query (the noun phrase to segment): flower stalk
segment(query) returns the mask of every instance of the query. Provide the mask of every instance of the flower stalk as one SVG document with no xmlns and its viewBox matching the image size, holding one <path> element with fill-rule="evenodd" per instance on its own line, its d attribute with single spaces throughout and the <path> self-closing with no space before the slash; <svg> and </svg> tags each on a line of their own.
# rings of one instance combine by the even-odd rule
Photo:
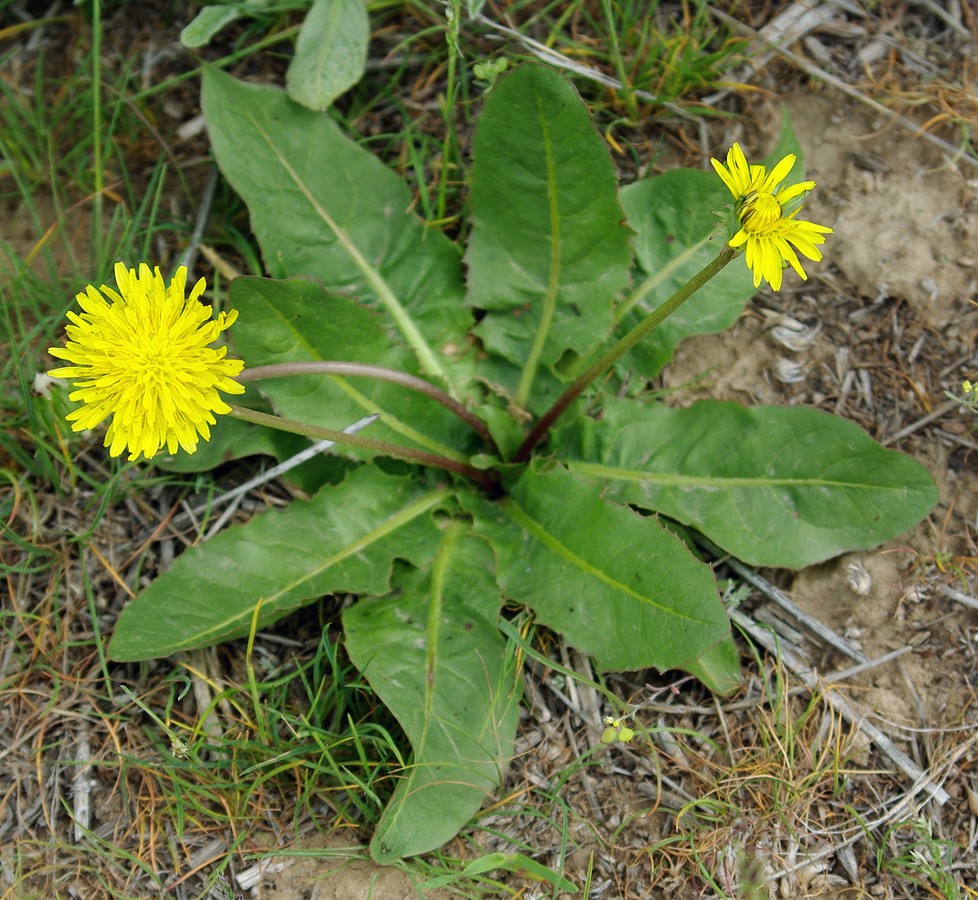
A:
<svg viewBox="0 0 978 900">
<path fill-rule="evenodd" d="M 465 477 L 476 483 L 491 495 L 497 494 L 499 489 L 498 475 L 490 470 L 481 470 L 462 462 L 428 452 L 366 437 L 355 433 L 349 433 L 288 419 L 231 404 L 229 414 L 237 419 L 305 436 L 315 440 L 327 440 L 372 451 L 379 454 L 417 464 L 436 467 Z"/>
<path fill-rule="evenodd" d="M 727 265 L 740 252 L 727 245 L 719 255 L 634 327 L 585 371 L 555 402 L 534 426 L 515 454 L 513 462 L 522 463 L 528 460 L 532 451 L 552 425 L 567 408 L 590 384 L 604 373 L 619 359 L 646 336 Z"/>
<path fill-rule="evenodd" d="M 275 364 L 244 369 L 236 379 L 242 383 L 257 380 L 303 374 L 317 374 L 368 377 L 396 384 L 425 395 L 438 402 L 475 430 L 484 441 L 492 453 L 498 454 L 498 449 L 485 423 L 452 397 L 430 382 L 404 372 L 375 365 L 355 362 L 326 360 L 307 361 Z"/>
<path fill-rule="evenodd" d="M 227 404 L 220 394 L 242 394 L 245 382 L 304 374 L 372 378 L 396 384 L 431 398 L 474 429 L 494 456 L 503 458 L 486 423 L 438 386 L 414 375 L 362 362 L 319 360 L 262 366 L 243 371 L 243 360 L 230 359 L 217 338 L 236 320 L 237 311 L 222 312 L 211 320 L 212 308 L 200 302 L 206 285 L 200 278 L 187 295 L 187 268 L 179 267 L 170 283 L 144 263 L 134 270 L 119 262 L 114 269 L 118 288 L 89 286 L 76 297 L 82 312 L 68 312 L 67 345 L 50 349 L 50 354 L 69 363 L 49 373 L 76 381 L 68 399 L 80 403 L 67 417 L 74 431 L 91 429 L 109 419 L 104 442 L 113 457 L 128 450 L 130 459 L 151 458 L 162 450 L 194 453 L 200 440 L 208 440 L 217 415 L 230 413 L 240 419 L 320 439 L 356 446 L 390 457 L 446 470 L 467 478 L 494 496 L 501 492 L 499 474 L 473 466 L 464 454 L 439 445 L 431 452 L 294 421 Z M 734 221 L 726 244 L 718 256 L 590 365 L 537 421 L 510 461 L 525 464 L 554 423 L 581 394 L 742 251 L 756 288 L 763 281 L 779 291 L 785 268 L 790 266 L 803 280 L 807 277 L 800 259 L 821 260 L 820 246 L 832 229 L 797 217 L 814 182 L 785 183 L 796 161 L 791 153 L 771 168 L 749 163 L 739 145 L 734 144 L 723 161 L 710 161 L 734 200 Z M 418 353 L 423 368 L 443 374 L 430 349 L 384 283 L 376 290 Z M 516 397 L 521 405 L 526 401 L 535 364 L 527 364 Z M 529 358 L 535 359 L 550 328 L 541 326 Z M 424 437 L 403 424 L 401 430 L 417 443 L 426 444 Z M 629 310 L 641 294 L 636 291 L 620 308 Z M 543 310 L 547 324 L 554 308 Z"/>
</svg>

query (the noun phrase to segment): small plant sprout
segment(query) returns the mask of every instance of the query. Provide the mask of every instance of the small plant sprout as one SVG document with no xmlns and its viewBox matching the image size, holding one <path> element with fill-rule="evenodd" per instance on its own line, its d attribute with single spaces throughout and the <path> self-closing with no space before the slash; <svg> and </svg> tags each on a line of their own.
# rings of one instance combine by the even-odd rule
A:
<svg viewBox="0 0 978 900">
<path fill-rule="evenodd" d="M 723 551 L 753 565 L 799 568 L 888 540 L 916 524 L 937 502 L 935 483 L 920 463 L 875 442 L 853 423 L 814 409 L 700 401 L 686 408 L 666 406 L 654 382 L 683 338 L 732 325 L 762 281 L 780 290 L 785 266 L 806 277 L 798 256 L 817 262 L 829 228 L 796 218 L 812 181 L 784 184 L 802 156 L 787 121 L 780 145 L 794 150 L 772 165 L 750 165 L 738 144 L 709 172 L 679 169 L 621 187 L 608 147 L 571 82 L 550 67 L 525 63 L 498 74 L 481 107 L 465 174 L 469 207 L 463 247 L 415 215 L 415 199 L 401 179 L 323 114 L 295 103 L 284 91 L 205 69 L 202 105 L 216 162 L 250 211 L 252 231 L 273 278 L 239 277 L 230 282 L 228 303 L 237 311 L 211 319 L 199 280 L 185 299 L 183 268 L 165 285 L 158 269 L 115 267 L 119 288 L 86 289 L 68 327 L 68 345 L 51 353 L 72 363 L 53 372 L 77 380 L 72 428 L 88 429 L 111 417 L 105 441 L 112 455 L 190 454 L 209 437 L 208 455 L 279 452 L 265 428 L 230 428 L 241 421 L 335 442 L 330 452 L 346 455 L 344 475 L 187 550 L 124 608 L 108 650 L 114 660 L 144 660 L 248 636 L 304 606 L 335 595 L 355 597 L 342 611 L 342 651 L 400 723 L 412 750 L 373 832 L 369 851 L 380 864 L 429 851 L 450 841 L 498 788 L 513 754 L 522 682 L 509 626 L 513 608 L 521 606 L 605 671 L 681 669 L 721 694 L 739 685 L 739 658 L 714 572 L 676 533 L 700 533 Z M 609 715 L 600 741 L 628 743 L 636 731 Z M 733 194 L 735 226 L 718 240 L 714 214 Z M 239 407 L 225 404 L 218 393 L 241 393 L 246 382 L 257 388 Z M 339 429 L 376 414 L 369 438 Z M 235 320 L 232 357 L 212 343 Z"/>
<path fill-rule="evenodd" d="M 186 760 L 191 757 L 191 745 L 178 735 L 167 725 L 147 706 L 138 698 L 133 693 L 127 686 L 123 685 L 122 689 L 134 704 L 150 717 L 165 733 L 170 741 L 170 753 L 175 759 Z"/>
<path fill-rule="evenodd" d="M 600 739 L 603 744 L 612 744 L 618 741 L 624 743 L 629 743 L 635 734 L 634 730 L 624 725 L 622 719 L 611 716 L 608 716 L 603 719 L 605 726 Z"/>
<path fill-rule="evenodd" d="M 974 413 L 978 413 L 978 385 L 967 379 L 961 382 L 961 396 L 951 391 L 945 391 L 945 396 L 950 400 L 962 405 Z"/>
</svg>

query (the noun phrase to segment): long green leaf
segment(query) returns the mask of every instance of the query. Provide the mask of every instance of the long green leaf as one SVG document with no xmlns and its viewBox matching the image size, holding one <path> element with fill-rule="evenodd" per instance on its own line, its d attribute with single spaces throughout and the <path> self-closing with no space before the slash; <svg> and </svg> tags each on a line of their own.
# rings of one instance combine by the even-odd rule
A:
<svg viewBox="0 0 978 900">
<path fill-rule="evenodd" d="M 427 229 L 408 211 L 412 200 L 405 184 L 375 157 L 349 140 L 329 118 L 300 106 L 276 88 L 240 82 L 209 67 L 203 75 L 203 106 L 216 159 L 224 175 L 249 206 L 252 228 L 261 245 L 266 267 L 273 276 L 307 275 L 319 278 L 329 290 L 356 294 L 359 299 L 384 307 L 425 372 L 455 385 L 452 375 L 465 349 L 464 336 L 472 318 L 463 308 L 459 250 L 441 234 Z"/>
<path fill-rule="evenodd" d="M 558 468 L 544 474 L 529 470 L 521 476 L 510 497 L 494 505 L 476 498 L 464 499 L 476 515 L 476 528 L 490 539 L 497 555 L 498 580 L 507 596 L 532 608 L 542 623 L 564 635 L 573 646 L 594 656 L 601 670 L 630 670 L 653 666 L 660 669 L 683 668 L 727 635 L 729 627 L 710 567 L 694 558 L 684 544 L 652 518 L 602 499 L 595 483 Z"/>
<path fill-rule="evenodd" d="M 244 2 L 216 5 L 206 5 L 197 12 L 194 19 L 181 30 L 180 39 L 184 47 L 195 48 L 205 45 L 222 29 L 227 25 L 239 19 L 248 15 L 248 4 Z"/>
<path fill-rule="evenodd" d="M 487 348 L 517 368 L 516 402 L 526 407 L 540 367 L 571 366 L 573 354 L 584 355 L 611 331 L 613 297 L 626 285 L 631 255 L 628 232 L 616 194 L 616 176 L 606 144 L 595 131 L 586 108 L 568 80 L 550 68 L 528 63 L 500 79 L 487 99 L 475 132 L 471 173 L 471 214 L 473 226 L 466 256 L 469 272 L 468 304 L 488 312 L 476 330 Z"/>
<path fill-rule="evenodd" d="M 249 633 L 256 604 L 261 603 L 257 624 L 262 628 L 320 596 L 337 592 L 382 594 L 388 591 L 393 560 L 404 559 L 419 564 L 431 559 L 441 534 L 432 522 L 431 512 L 447 497 L 447 491 L 425 489 L 408 479 L 385 475 L 369 466 L 351 473 L 341 485 L 322 490 L 309 501 L 296 500 L 283 509 L 267 512 L 183 554 L 132 602 L 125 607 L 116 624 L 108 653 L 115 660 L 137 660 L 169 655 L 175 651 L 207 646 Z"/>
<path fill-rule="evenodd" d="M 518 713 L 519 682 L 513 654 L 507 652 L 497 626 L 501 598 L 492 576 L 492 555 L 486 542 L 467 534 L 459 523 L 447 529 L 432 570 L 403 579 L 397 597 L 361 601 L 343 614 L 347 651 L 383 702 L 398 718 L 411 742 L 415 755 L 376 828 L 370 847 L 374 860 L 382 864 L 437 848 L 457 834 L 499 784 L 512 750 Z"/>
<path fill-rule="evenodd" d="M 295 53 L 287 73 L 287 91 L 293 100 L 313 110 L 324 110 L 341 94 L 359 81 L 363 74 L 366 61 L 369 32 L 369 22 L 364 0 L 314 0 L 302 24 L 296 43 Z"/>
<path fill-rule="evenodd" d="M 576 447 L 577 459 L 566 461 L 571 470 L 603 480 L 605 497 L 661 512 L 694 527 L 735 556 L 751 564 L 800 568 L 848 551 L 873 547 L 913 526 L 931 510 L 939 497 L 932 478 L 921 464 L 901 453 L 883 448 L 852 423 L 820 411 L 801 407 L 743 407 L 733 403 L 705 401 L 687 409 L 651 408 L 608 399 L 600 423 L 584 418 L 563 430 L 563 447 Z"/>
<path fill-rule="evenodd" d="M 526 878 L 551 884 L 563 894 L 578 894 L 577 886 L 558 873 L 521 853 L 490 852 L 468 863 L 462 868 L 426 880 L 418 886 L 422 891 L 449 885 L 457 881 L 496 870 L 515 872 Z"/>
</svg>

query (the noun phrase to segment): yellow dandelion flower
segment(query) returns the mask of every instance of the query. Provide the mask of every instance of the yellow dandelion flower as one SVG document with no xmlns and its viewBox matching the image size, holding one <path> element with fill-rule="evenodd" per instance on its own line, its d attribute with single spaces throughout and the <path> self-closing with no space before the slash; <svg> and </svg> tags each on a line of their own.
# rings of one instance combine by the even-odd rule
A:
<svg viewBox="0 0 978 900">
<path fill-rule="evenodd" d="M 138 272 L 118 262 L 114 270 L 118 291 L 104 285 L 99 290 L 90 284 L 77 298 L 82 313 L 68 312 L 67 345 L 49 349 L 50 354 L 73 364 L 51 370 L 50 375 L 76 381 L 69 398 L 83 404 L 66 416 L 74 431 L 90 430 L 111 416 L 104 443 L 113 458 L 128 449 L 130 461 L 142 455 L 148 460 L 165 446 L 172 455 L 180 446 L 190 454 L 196 450 L 199 437 L 207 440 L 216 415 L 231 411 L 218 393 L 243 394 L 245 387 L 232 379 L 242 370 L 244 361 L 226 358 L 227 347 L 209 347 L 238 317 L 234 310 L 210 320 L 212 308 L 198 302 L 206 284 L 202 277 L 185 297 L 187 269 L 180 266 L 167 286 L 158 267 L 152 273 L 147 264 L 140 264 Z"/>
<path fill-rule="evenodd" d="M 728 152 L 725 166 L 716 159 L 711 160 L 714 168 L 736 201 L 736 213 L 740 227 L 728 243 L 733 248 L 745 246 L 745 260 L 753 275 L 756 288 L 764 278 L 774 290 L 780 290 L 785 263 L 789 264 L 804 281 L 808 279 L 796 252 L 813 261 L 822 260 L 822 254 L 816 245 L 824 243 L 824 235 L 832 233 L 831 228 L 795 218 L 801 209 L 804 195 L 815 186 L 815 181 L 805 181 L 785 188 L 781 185 L 795 163 L 795 154 L 786 155 L 769 173 L 764 165 L 749 165 L 739 144 L 735 143 Z"/>
</svg>

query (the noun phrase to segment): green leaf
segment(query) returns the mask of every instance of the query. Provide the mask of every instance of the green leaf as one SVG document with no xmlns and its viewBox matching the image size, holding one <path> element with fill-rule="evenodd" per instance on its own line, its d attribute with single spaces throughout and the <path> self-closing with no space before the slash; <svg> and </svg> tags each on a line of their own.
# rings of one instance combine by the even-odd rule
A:
<svg viewBox="0 0 978 900">
<path fill-rule="evenodd" d="M 572 645 L 594 657 L 602 671 L 685 667 L 730 632 L 710 567 L 695 559 L 682 542 L 650 516 L 645 517 L 602 498 L 594 482 L 557 469 L 543 474 L 529 469 L 522 475 L 510 496 L 494 505 L 473 497 L 462 500 L 476 515 L 476 529 L 490 538 L 497 556 L 497 578 L 507 597 L 532 608 L 541 622 L 565 636 Z"/>
<path fill-rule="evenodd" d="M 341 485 L 322 490 L 309 501 L 296 500 L 283 509 L 266 512 L 184 553 L 121 612 L 108 652 L 113 659 L 126 661 L 165 656 L 177 651 L 207 646 L 248 634 L 256 606 L 262 603 L 256 626 L 262 628 L 321 596 L 337 592 L 386 594 L 394 558 L 420 563 L 432 557 L 440 536 L 429 513 L 443 502 L 448 491 L 426 489 L 411 480 L 389 476 L 370 466 L 352 472 Z"/>
<path fill-rule="evenodd" d="M 577 886 L 556 872 L 520 853 L 491 852 L 475 859 L 468 863 L 460 870 L 428 879 L 418 886 L 420 890 L 427 890 L 448 885 L 460 880 L 497 870 L 513 872 L 540 882 L 547 882 L 563 893 L 572 894 L 578 893 Z"/>
<path fill-rule="evenodd" d="M 800 568 L 852 550 L 867 549 L 896 536 L 921 520 L 939 499 L 933 480 L 923 465 L 900 453 L 881 447 L 852 422 L 805 407 L 742 407 L 734 403 L 703 401 L 687 409 L 644 407 L 608 398 L 600 422 L 582 419 L 566 428 L 560 439 L 563 447 L 576 447 L 577 461 L 566 461 L 572 471 L 601 479 L 608 498 L 661 512 L 693 527 L 743 561 L 755 565 Z"/>
<path fill-rule="evenodd" d="M 324 110 L 341 94 L 359 81 L 363 74 L 366 61 L 369 35 L 369 21 L 363 0 L 314 0 L 300 29 L 296 44 L 295 54 L 287 72 L 287 92 L 293 100 L 313 110 Z"/>
<path fill-rule="evenodd" d="M 435 849 L 454 837 L 498 786 L 511 755 L 518 713 L 519 677 L 513 652 L 508 652 L 497 626 L 501 597 L 492 577 L 492 555 L 486 542 L 467 534 L 460 522 L 447 529 L 432 570 L 405 578 L 396 597 L 361 601 L 343 614 L 348 654 L 386 706 L 395 714 L 413 745 L 414 757 L 377 825 L 370 847 L 373 859 L 381 864 Z"/>
<path fill-rule="evenodd" d="M 417 364 L 409 350 L 392 341 L 378 314 L 348 298 L 326 292 L 319 283 L 302 277 L 284 281 L 240 276 L 231 283 L 230 302 L 240 315 L 231 332 L 233 343 L 249 367 L 321 360 L 370 363 L 410 374 L 417 373 Z M 478 449 L 477 439 L 470 428 L 430 398 L 395 384 L 367 377 L 309 374 L 263 379 L 257 383 L 281 416 L 339 430 L 367 414 L 379 412 L 382 419 L 370 427 L 371 438 L 419 447 L 443 455 L 461 459 L 456 449 L 469 440 Z M 363 457 L 363 452 L 338 446 L 337 452 Z"/>
<path fill-rule="evenodd" d="M 724 232 L 718 230 L 718 214 L 732 199 L 717 174 L 681 168 L 622 188 L 620 197 L 631 227 L 636 233 L 636 260 L 639 271 L 636 287 L 618 312 L 622 330 L 630 328 L 678 289 L 720 253 L 724 244 Z M 627 356 L 628 362 L 649 378 L 656 375 L 671 358 L 679 341 L 693 334 L 713 333 L 726 329 L 736 321 L 747 301 L 756 292 L 751 273 L 739 257 L 729 264 L 703 288 L 661 324 Z"/>
<path fill-rule="evenodd" d="M 360 300 L 387 310 L 425 373 L 445 380 L 457 391 L 455 371 L 461 364 L 471 315 L 464 310 L 459 249 L 440 233 L 426 228 L 408 211 L 412 199 L 406 185 L 374 156 L 350 141 L 328 117 L 299 106 L 277 88 L 242 83 L 212 68 L 204 68 L 203 106 L 213 147 L 221 171 L 250 208 L 252 228 L 260 244 L 268 272 L 274 276 L 307 275 L 320 279 L 329 290 L 354 295 Z"/>
<path fill-rule="evenodd" d="M 554 70 L 535 64 L 525 64 L 499 79 L 486 101 L 474 135 L 471 174 L 471 217 L 473 226 L 465 259 L 469 269 L 467 304 L 487 312 L 476 331 L 487 349 L 515 367 L 510 385 L 520 406 L 527 406 L 539 367 L 571 366 L 575 354 L 584 355 L 611 331 L 613 299 L 626 283 L 631 256 L 628 233 L 616 195 L 617 177 L 606 144 L 595 131 L 586 108 L 570 82 Z"/>
<path fill-rule="evenodd" d="M 199 10 L 193 20 L 182 29 L 180 36 L 181 43 L 188 48 L 195 48 L 205 45 L 222 29 L 238 19 L 262 10 L 266 3 L 238 2 L 218 5 L 206 5 Z"/>
<path fill-rule="evenodd" d="M 687 663 L 685 668 L 711 691 L 721 695 L 729 695 L 741 685 L 740 654 L 732 634 L 728 634 L 717 644 L 707 650 L 696 659 Z"/>
</svg>

